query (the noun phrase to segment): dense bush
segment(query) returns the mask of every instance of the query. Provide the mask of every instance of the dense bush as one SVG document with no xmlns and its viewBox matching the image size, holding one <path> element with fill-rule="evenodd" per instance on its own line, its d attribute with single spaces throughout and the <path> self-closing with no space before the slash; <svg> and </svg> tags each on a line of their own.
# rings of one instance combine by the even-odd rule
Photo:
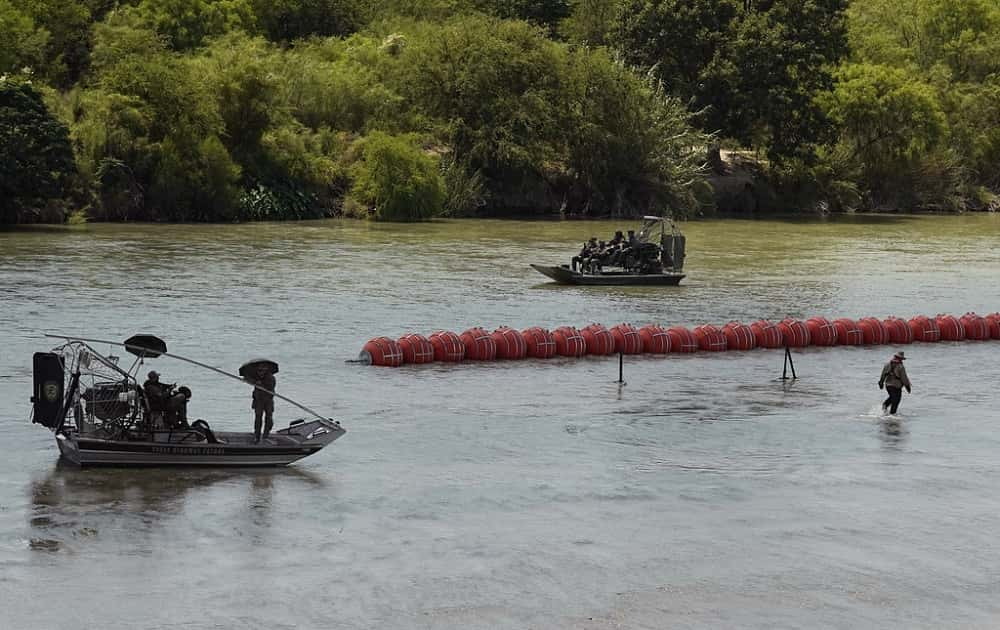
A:
<svg viewBox="0 0 1000 630">
<path fill-rule="evenodd" d="M 444 184 L 435 160 L 425 154 L 408 138 L 373 132 L 361 142 L 361 159 L 353 165 L 352 172 L 354 183 L 350 192 L 350 198 L 366 210 L 367 216 L 377 220 L 408 221 L 428 219 L 441 213 L 445 199 Z"/>
</svg>

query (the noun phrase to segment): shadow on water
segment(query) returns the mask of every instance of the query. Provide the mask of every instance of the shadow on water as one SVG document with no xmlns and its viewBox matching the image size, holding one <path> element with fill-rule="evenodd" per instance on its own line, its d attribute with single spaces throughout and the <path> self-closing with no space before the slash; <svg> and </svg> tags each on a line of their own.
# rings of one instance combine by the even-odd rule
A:
<svg viewBox="0 0 1000 630">
<path fill-rule="evenodd" d="M 181 513 L 190 494 L 202 492 L 215 485 L 248 485 L 246 505 L 251 509 L 251 519 L 256 524 L 268 524 L 275 481 L 310 490 L 324 489 L 329 481 L 323 477 L 297 467 L 257 469 L 81 468 L 60 461 L 52 469 L 32 480 L 28 487 L 31 503 L 29 522 L 31 530 L 30 549 L 42 551 L 58 551 L 71 539 L 77 541 L 98 535 L 102 527 L 123 525 L 130 530 L 147 531 L 161 524 L 163 520 Z"/>
</svg>

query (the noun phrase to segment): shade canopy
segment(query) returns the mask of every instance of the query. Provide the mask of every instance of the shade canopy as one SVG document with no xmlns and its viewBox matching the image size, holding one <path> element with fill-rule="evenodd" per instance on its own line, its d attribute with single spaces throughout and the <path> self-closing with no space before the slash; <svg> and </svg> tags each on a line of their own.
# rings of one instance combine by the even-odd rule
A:
<svg viewBox="0 0 1000 630">
<path fill-rule="evenodd" d="M 258 358 L 245 362 L 239 369 L 239 375 L 247 379 L 256 376 L 258 366 L 265 365 L 271 374 L 275 374 L 279 372 L 279 367 L 277 362 L 263 358 Z"/>
<path fill-rule="evenodd" d="M 142 334 L 137 334 L 125 340 L 124 344 L 128 352 L 139 357 L 155 358 L 167 352 L 167 347 L 165 342 L 154 335 Z"/>
</svg>

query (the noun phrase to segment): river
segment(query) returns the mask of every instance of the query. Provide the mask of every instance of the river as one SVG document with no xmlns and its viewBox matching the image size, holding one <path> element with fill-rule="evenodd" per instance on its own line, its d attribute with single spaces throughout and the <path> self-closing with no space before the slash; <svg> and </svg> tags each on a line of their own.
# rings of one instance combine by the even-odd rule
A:
<svg viewBox="0 0 1000 630">
<path fill-rule="evenodd" d="M 386 369 L 349 364 L 369 337 L 450 329 L 658 322 L 687 325 L 785 317 L 988 313 L 1000 309 L 1000 215 L 952 217 L 850 217 L 827 221 L 711 221 L 686 223 L 689 277 L 677 288 L 554 287 L 526 263 L 564 263 L 588 236 L 610 237 L 617 223 L 460 221 L 394 226 L 348 221 L 237 225 L 97 225 L 0 231 L 0 627 L 20 630 L 261 628 L 267 630 L 346 628 L 547 629 L 676 628 L 994 628 L 1000 625 L 1000 440 L 997 387 L 1000 342 L 916 344 L 906 348 L 914 394 L 904 395 L 899 426 L 880 422 L 878 374 L 895 347 L 810 348 L 794 353 L 799 380 L 783 384 L 779 350 L 625 359 L 625 387 L 617 386 L 618 357 Z M 171 351 L 233 371 L 251 356 L 279 361 L 278 391 L 340 419 L 348 433 L 331 447 L 291 468 L 273 471 L 81 470 L 59 466 L 52 434 L 29 423 L 31 354 L 53 346 L 44 331 L 120 339 L 141 331 L 161 335 Z M 189 414 L 228 430 L 250 429 L 249 390 L 227 379 L 162 357 L 145 365 L 194 389 Z M 297 411 L 279 403 L 275 414 L 282 427 Z"/>
</svg>

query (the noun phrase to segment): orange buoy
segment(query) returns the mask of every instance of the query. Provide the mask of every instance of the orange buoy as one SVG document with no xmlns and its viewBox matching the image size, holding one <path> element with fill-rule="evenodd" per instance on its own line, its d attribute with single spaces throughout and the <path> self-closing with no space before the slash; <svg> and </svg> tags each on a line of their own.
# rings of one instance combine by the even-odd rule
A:
<svg viewBox="0 0 1000 630">
<path fill-rule="evenodd" d="M 942 341 L 961 341 L 965 339 L 965 330 L 960 322 L 954 316 L 946 314 L 939 314 L 935 320 L 940 331 L 940 337 Z"/>
<path fill-rule="evenodd" d="M 527 353 L 527 346 L 524 337 L 517 331 L 509 327 L 503 326 L 494 331 L 491 335 L 496 346 L 496 359 L 518 360 L 526 357 Z"/>
<path fill-rule="evenodd" d="M 465 349 L 463 344 L 458 335 L 450 331 L 436 331 L 430 335 L 428 339 L 434 349 L 434 357 L 435 361 L 448 362 L 459 362 L 463 360 L 465 355 Z"/>
<path fill-rule="evenodd" d="M 642 339 L 635 328 L 626 322 L 612 327 L 609 331 L 613 339 L 615 352 L 625 354 L 640 354 L 643 350 Z"/>
<path fill-rule="evenodd" d="M 556 351 L 555 342 L 552 333 L 545 328 L 537 327 L 532 327 L 525 330 L 521 333 L 527 348 L 527 356 L 535 358 L 545 359 L 550 358 L 554 355 Z"/>
<path fill-rule="evenodd" d="M 691 353 L 698 351 L 698 343 L 691 331 L 684 327 L 680 326 L 673 326 L 668 329 L 667 333 L 669 337 L 671 350 L 672 352 Z"/>
<path fill-rule="evenodd" d="M 750 350 L 756 348 L 756 339 L 753 331 L 750 326 L 743 324 L 738 321 L 732 321 L 723 326 L 722 331 L 726 338 L 727 348 L 731 350 Z"/>
<path fill-rule="evenodd" d="M 488 361 L 495 360 L 496 356 L 496 346 L 495 342 L 489 333 L 481 327 L 473 327 L 463 332 L 459 337 L 465 349 L 465 360 Z"/>
<path fill-rule="evenodd" d="M 892 316 L 883 321 L 888 333 L 888 342 L 894 344 L 910 344 L 914 339 L 913 331 L 905 320 Z"/>
<path fill-rule="evenodd" d="M 585 355 L 587 351 L 586 342 L 584 338 L 576 328 L 571 326 L 563 326 L 551 331 L 555 342 L 556 354 L 561 356 L 578 357 Z"/>
<path fill-rule="evenodd" d="M 750 327 L 754 335 L 757 347 L 770 349 L 783 347 L 783 334 L 776 324 L 766 319 L 757 321 L 751 324 Z"/>
<path fill-rule="evenodd" d="M 378 337 L 368 341 L 364 346 L 359 356 L 359 360 L 364 361 L 372 365 L 380 366 L 397 367 L 403 363 L 403 358 L 402 351 L 398 342 L 388 337 Z"/>
<path fill-rule="evenodd" d="M 778 323 L 778 328 L 782 334 L 783 344 L 789 347 L 807 347 L 810 343 L 811 337 L 808 329 L 803 322 L 793 318 L 787 318 Z"/>
<path fill-rule="evenodd" d="M 959 320 L 964 330 L 965 338 L 971 340 L 986 340 L 991 338 L 991 334 L 989 325 L 986 319 L 973 312 L 969 312 L 962 316 Z"/>
<path fill-rule="evenodd" d="M 723 351 L 727 350 L 727 339 L 723 332 L 717 327 L 713 325 L 708 324 L 695 327 L 693 334 L 701 350 L 710 351 Z"/>
<path fill-rule="evenodd" d="M 410 364 L 420 364 L 432 362 L 434 359 L 434 348 L 426 337 L 418 334 L 411 333 L 403 336 L 397 340 L 402 352 L 403 363 Z"/>
<path fill-rule="evenodd" d="M 1000 339 L 1000 312 L 985 315 L 984 317 L 990 330 L 991 339 Z"/>
<path fill-rule="evenodd" d="M 914 341 L 925 342 L 938 342 L 941 338 L 940 330 L 935 319 L 920 315 L 910 319 L 908 323 L 913 335 Z"/>
<path fill-rule="evenodd" d="M 849 318 L 837 318 L 833 323 L 837 333 L 837 341 L 838 345 L 862 345 L 864 340 L 862 331 L 858 326 L 857 322 Z"/>
<path fill-rule="evenodd" d="M 651 324 L 642 327 L 637 331 L 642 341 L 643 352 L 647 353 L 664 354 L 670 352 L 671 346 L 670 338 L 665 329 L 658 325 Z"/>
<path fill-rule="evenodd" d="M 587 353 L 593 355 L 607 355 L 613 353 L 615 349 L 614 339 L 611 335 L 610 331 L 601 324 L 594 323 L 585 327 L 580 331 L 586 343 Z"/>
<path fill-rule="evenodd" d="M 823 317 L 812 317 L 805 322 L 810 334 L 810 341 L 812 345 L 819 346 L 832 346 L 837 344 L 837 330 L 829 320 Z"/>
<path fill-rule="evenodd" d="M 889 331 L 885 324 L 879 319 L 872 317 L 866 317 L 858 320 L 857 325 L 861 329 L 863 342 L 866 345 L 881 345 L 889 342 Z"/>
</svg>

